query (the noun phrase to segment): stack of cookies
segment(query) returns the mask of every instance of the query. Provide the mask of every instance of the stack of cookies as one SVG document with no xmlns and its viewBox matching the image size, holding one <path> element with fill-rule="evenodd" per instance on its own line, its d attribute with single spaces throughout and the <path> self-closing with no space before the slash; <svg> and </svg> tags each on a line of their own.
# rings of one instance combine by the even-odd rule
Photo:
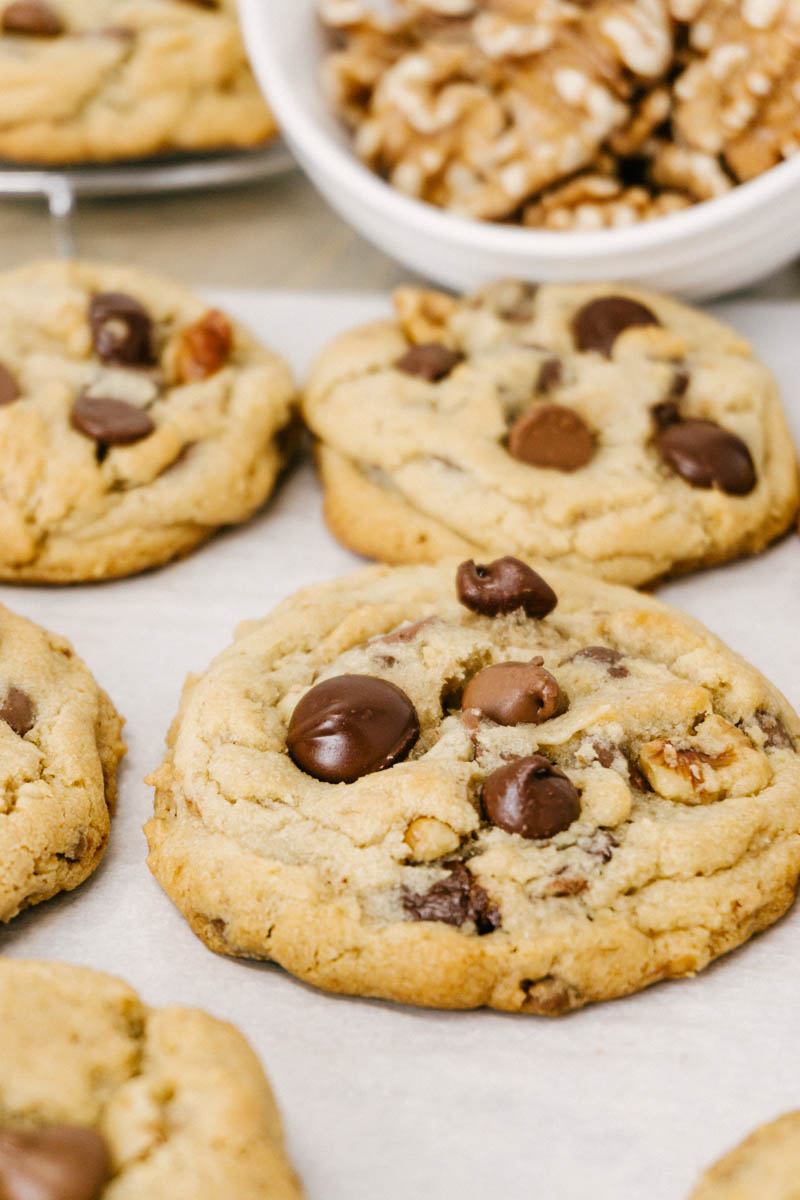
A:
<svg viewBox="0 0 800 1200">
<path fill-rule="evenodd" d="M 83 263 L 34 265 L 0 276 L 0 578 L 12 583 L 87 583 L 156 568 L 261 508 L 294 455 L 301 416 L 313 440 L 330 528 L 348 547 L 382 562 L 302 591 L 240 630 L 205 672 L 187 680 L 162 764 L 151 774 L 156 810 L 146 826 L 150 869 L 198 936 L 218 954 L 273 961 L 319 989 L 445 1009 L 482 1007 L 553 1016 L 696 972 L 777 920 L 792 903 L 800 870 L 800 717 L 764 677 L 697 622 L 634 587 L 762 550 L 795 522 L 799 495 L 796 457 L 773 376 L 733 330 L 671 298 L 611 285 L 539 287 L 504 281 L 462 298 L 409 287 L 396 294 L 396 317 L 343 334 L 319 355 L 298 401 L 288 366 L 232 319 L 172 283 L 132 269 Z M 150 1009 L 124 984 L 78 967 L 11 961 L 0 963 L 0 1189 L 2 1200 L 89 1200 L 137 1197 L 299 1197 L 268 1085 L 248 1046 L 233 1029 L 197 1010 Z M 97 866 L 107 844 L 123 747 L 119 713 L 67 642 L 4 609 L 0 616 L 0 921 L 81 884 Z M 731 1179 L 795 1179 L 797 1120 L 789 1117 L 711 1170 L 696 1198 L 784 1200 L 794 1194 L 769 1182 L 734 1188 Z"/>
</svg>

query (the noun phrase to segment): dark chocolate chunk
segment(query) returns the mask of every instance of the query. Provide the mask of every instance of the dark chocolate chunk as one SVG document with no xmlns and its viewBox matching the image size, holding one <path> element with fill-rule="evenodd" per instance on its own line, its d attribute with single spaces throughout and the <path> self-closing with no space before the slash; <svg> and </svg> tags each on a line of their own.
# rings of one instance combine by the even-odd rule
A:
<svg viewBox="0 0 800 1200">
<path fill-rule="evenodd" d="M 403 907 L 415 920 L 438 921 L 459 927 L 472 920 L 479 935 L 485 935 L 500 927 L 501 919 L 498 907 L 489 898 L 484 888 L 479 885 L 462 862 L 450 862 L 443 865 L 451 872 L 447 877 L 431 886 L 426 893 L 418 894 L 405 889 L 402 896 Z"/>
<path fill-rule="evenodd" d="M 564 711 L 566 707 L 566 701 L 555 678 L 541 665 L 542 659 L 531 662 L 505 662 L 487 667 L 471 678 L 464 691 L 462 699 L 462 710 L 475 709 L 483 716 L 505 726 L 527 723 L 539 724 Z"/>
<path fill-rule="evenodd" d="M 485 780 L 482 791 L 482 804 L 487 819 L 495 826 L 530 839 L 546 839 L 569 827 L 580 815 L 580 802 L 577 790 L 567 776 L 543 755 L 535 754 L 514 761 L 492 772 Z"/>
<path fill-rule="evenodd" d="M 583 351 L 596 351 L 607 357 L 611 357 L 615 341 L 623 331 L 634 326 L 660 325 L 660 323 L 651 310 L 639 302 L 624 296 L 612 295 L 591 300 L 575 314 L 572 320 L 572 330 L 576 345 Z"/>
<path fill-rule="evenodd" d="M 352 782 L 362 776 L 389 767 L 405 758 L 419 737 L 420 727 L 416 710 L 406 694 L 389 681 L 365 675 L 342 675 L 324 681 L 310 689 L 299 701 L 292 715 L 287 735 L 287 748 L 292 759 L 301 769 L 319 780 L 332 783 Z"/>
<path fill-rule="evenodd" d="M 128 402 L 109 398 L 94 397 L 82 393 L 74 402 L 71 414 L 71 424 L 77 431 L 105 445 L 123 445 L 138 441 L 148 436 L 155 428 L 153 421 L 146 411 Z"/>
<path fill-rule="evenodd" d="M 620 678 L 627 676 L 629 672 L 627 668 L 621 664 L 622 654 L 611 648 L 597 645 L 586 647 L 577 652 L 572 658 L 577 659 L 584 659 L 602 664 L 611 677 Z"/>
<path fill-rule="evenodd" d="M 0 1197 L 4 1200 L 98 1200 L 110 1175 L 110 1156 L 104 1139 L 94 1130 L 64 1125 L 53 1125 L 31 1130 L 0 1129 Z"/>
<path fill-rule="evenodd" d="M 756 484 L 756 473 L 748 447 L 741 438 L 712 421 L 695 419 L 688 419 L 667 425 L 658 431 L 655 441 L 662 458 L 678 474 L 693 486 L 703 488 L 717 487 L 728 494 L 743 495 L 752 491 Z"/>
<path fill-rule="evenodd" d="M 468 608 L 483 615 L 494 616 L 522 609 L 528 617 L 542 619 L 557 606 L 557 596 L 545 580 L 526 564 L 511 556 L 504 556 L 486 565 L 480 565 L 471 560 L 461 564 L 457 570 L 456 585 L 459 601 Z"/>
<path fill-rule="evenodd" d="M 570 472 L 585 466 L 592 458 L 594 451 L 594 440 L 591 432 L 581 416 L 569 407 L 553 404 L 543 404 L 527 411 L 516 420 L 510 431 L 508 445 L 509 453 L 517 459 L 530 465 Z"/>
<path fill-rule="evenodd" d="M 0 25 L 3 32 L 19 34 L 27 36 L 48 38 L 58 36 L 64 32 L 64 26 L 56 11 L 44 0 L 14 0 L 3 9 Z"/>
<path fill-rule="evenodd" d="M 21 394 L 18 382 L 14 375 L 0 362 L 0 406 L 7 405 L 18 399 Z"/>
<path fill-rule="evenodd" d="M 395 364 L 396 368 L 407 374 L 420 377 L 430 382 L 436 382 L 446 377 L 463 359 L 463 355 L 439 343 L 426 343 L 413 346 L 398 359 Z"/>
<path fill-rule="evenodd" d="M 152 321 L 150 315 L 141 303 L 129 295 L 122 293 L 107 292 L 94 294 L 89 305 L 89 321 L 95 351 L 102 361 L 132 366 L 152 363 Z"/>
<path fill-rule="evenodd" d="M 8 689 L 0 707 L 0 719 L 9 725 L 15 733 L 22 737 L 34 726 L 36 718 L 36 709 L 30 697 L 24 690 L 12 685 Z"/>
</svg>

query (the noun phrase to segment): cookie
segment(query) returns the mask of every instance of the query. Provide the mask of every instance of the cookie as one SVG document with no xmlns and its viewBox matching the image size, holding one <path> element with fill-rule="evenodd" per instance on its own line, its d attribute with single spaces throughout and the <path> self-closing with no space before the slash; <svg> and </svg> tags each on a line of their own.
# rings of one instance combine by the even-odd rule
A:
<svg viewBox="0 0 800 1200">
<path fill-rule="evenodd" d="M 74 966 L 7 960 L 0 963 L 0 1193 L 7 1200 L 142 1200 L 166 1200 L 191 1196 L 195 1200 L 299 1200 L 302 1191 L 287 1161 L 278 1111 L 258 1059 L 237 1029 L 198 1010 L 178 1007 L 148 1008 L 128 985 L 107 975 Z"/>
<path fill-rule="evenodd" d="M 693 620 L 645 595 L 548 565 L 530 566 L 508 555 L 486 566 L 448 560 L 434 566 L 366 568 L 348 578 L 305 589 L 262 620 L 249 623 L 201 676 L 188 679 L 164 762 L 149 781 L 156 787 L 155 816 L 146 827 L 152 872 L 204 942 L 219 953 L 272 960 L 321 989 L 444 1008 L 488 1007 L 552 1015 L 696 971 L 780 917 L 792 900 L 800 865 L 800 721 L 779 694 L 755 671 Z"/>
<path fill-rule="evenodd" d="M 97 867 L 105 850 L 116 797 L 116 768 L 126 749 L 121 739 L 122 721 L 112 703 L 65 639 L 50 633 L 0 606 L 0 905 L 0 922 L 8 921 L 22 909 L 79 886 Z"/>
<path fill-rule="evenodd" d="M 544 558 L 632 586 L 757 551 L 789 527 L 799 502 L 796 457 L 773 378 L 738 335 L 715 320 L 668 297 L 606 284 L 539 287 L 506 281 L 459 300 L 443 293 L 407 288 L 396 294 L 397 317 L 346 333 L 324 350 L 311 373 L 304 402 L 306 420 L 317 439 L 327 521 L 340 541 L 358 552 L 393 563 L 433 561 L 445 554 L 513 553 Z"/>
<path fill-rule="evenodd" d="M 705 1172 L 691 1196 L 691 1200 L 797 1200 L 800 1175 L 800 1112 L 791 1112 L 772 1122 L 757 1129 L 742 1143 Z"/>
<path fill-rule="evenodd" d="M 0 275 L 0 577 L 10 580 L 64 582 L 121 576 L 159 564 L 189 551 L 218 527 L 246 520 L 268 497 L 286 457 L 293 400 L 293 384 L 286 363 L 260 345 L 242 327 L 174 283 L 133 269 L 86 263 L 40 263 Z"/>
<path fill-rule="evenodd" d="M 179 151 L 194 151 L 263 144 L 276 129 L 251 73 L 237 22 L 235 0 L 0 0 L 0 156 L 17 161 L 57 164 L 105 161 Z"/>
</svg>

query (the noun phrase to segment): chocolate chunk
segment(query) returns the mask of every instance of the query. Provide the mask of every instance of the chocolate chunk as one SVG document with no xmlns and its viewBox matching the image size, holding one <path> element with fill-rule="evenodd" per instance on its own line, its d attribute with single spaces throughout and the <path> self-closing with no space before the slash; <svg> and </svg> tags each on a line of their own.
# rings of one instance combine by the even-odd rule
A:
<svg viewBox="0 0 800 1200">
<path fill-rule="evenodd" d="M 681 421 L 679 409 L 677 403 L 673 400 L 666 400 L 652 406 L 651 413 L 656 430 L 662 430 Z"/>
<path fill-rule="evenodd" d="M 794 743 L 783 722 L 777 717 L 764 710 L 755 713 L 756 720 L 766 737 L 765 745 L 769 748 L 794 749 Z"/>
<path fill-rule="evenodd" d="M 0 1129 L 0 1197 L 4 1200 L 98 1200 L 110 1175 L 110 1157 L 104 1139 L 94 1130 L 64 1125 L 54 1125 L 32 1130 Z"/>
<path fill-rule="evenodd" d="M 176 375 L 181 382 L 196 382 L 207 378 L 218 372 L 227 361 L 232 351 L 234 335 L 230 322 L 222 311 L 214 309 L 207 312 L 204 316 L 184 330 L 178 343 L 175 356 Z"/>
<path fill-rule="evenodd" d="M 420 729 L 417 713 L 408 696 L 391 682 L 366 675 L 342 675 L 324 681 L 312 688 L 301 698 L 292 715 L 287 735 L 287 748 L 292 759 L 301 769 L 319 780 L 332 783 L 352 782 L 362 776 L 389 767 L 405 758 L 419 737 Z"/>
<path fill-rule="evenodd" d="M 511 428 L 508 446 L 510 454 L 517 459 L 530 465 L 566 471 L 573 471 L 586 465 L 592 458 L 594 451 L 594 441 L 590 430 L 578 413 L 564 405 L 546 404 L 531 409 L 521 415 Z"/>
<path fill-rule="evenodd" d="M 109 292 L 95 294 L 91 299 L 88 316 L 95 350 L 102 361 L 128 365 L 145 365 L 152 362 L 152 321 L 150 315 L 141 303 L 127 294 Z"/>
<path fill-rule="evenodd" d="M 420 377 L 430 382 L 436 382 L 447 376 L 463 359 L 463 355 L 439 343 L 425 343 L 413 346 L 395 362 L 395 367 L 407 374 Z"/>
<path fill-rule="evenodd" d="M 611 357 L 615 341 L 624 330 L 636 326 L 659 325 L 660 323 L 651 310 L 639 302 L 623 296 L 613 295 L 591 300 L 574 315 L 571 327 L 576 344 L 581 351 L 596 351 L 607 357 Z"/>
<path fill-rule="evenodd" d="M 473 709 L 479 711 L 481 715 L 505 726 L 527 723 L 539 724 L 564 711 L 566 707 L 566 701 L 555 678 L 541 665 L 542 659 L 527 663 L 511 661 L 489 666 L 471 678 L 464 691 L 462 699 L 462 710 Z"/>
<path fill-rule="evenodd" d="M 688 389 L 690 381 L 690 376 L 688 371 L 681 369 L 677 369 L 674 373 L 670 389 L 669 398 L 674 400 L 678 400 L 684 397 Z"/>
<path fill-rule="evenodd" d="M 404 889 L 402 900 L 403 907 L 415 920 L 438 921 L 460 927 L 469 921 L 474 921 L 479 935 L 485 935 L 500 927 L 501 919 L 498 907 L 490 901 L 488 895 L 462 863 L 453 862 L 443 864 L 450 872 L 449 876 L 431 886 L 427 892 L 420 894 Z"/>
<path fill-rule="evenodd" d="M 625 666 L 620 665 L 623 656 L 620 652 L 608 647 L 598 646 L 585 647 L 573 655 L 573 659 L 585 659 L 602 664 L 606 667 L 608 674 L 612 677 L 621 678 L 626 676 L 630 673 Z"/>
<path fill-rule="evenodd" d="M 0 25 L 5 32 L 37 37 L 56 37 L 64 32 L 64 25 L 55 11 L 43 0 L 14 0 L 4 8 Z"/>
<path fill-rule="evenodd" d="M 752 491 L 756 484 L 755 468 L 748 447 L 741 438 L 709 420 L 688 419 L 667 426 L 657 433 L 655 441 L 664 461 L 692 486 L 703 488 L 717 487 L 728 494 L 743 495 Z"/>
<path fill-rule="evenodd" d="M 550 838 L 567 827 L 580 816 L 580 804 L 578 792 L 568 777 L 547 758 L 538 753 L 514 761 L 492 772 L 484 782 L 482 793 L 483 808 L 487 818 L 495 826 L 530 839 Z"/>
<path fill-rule="evenodd" d="M 31 699 L 25 691 L 12 685 L 10 686 L 0 707 L 0 719 L 9 725 L 15 733 L 22 737 L 35 725 L 36 715 L 35 707 Z"/>
<path fill-rule="evenodd" d="M 129 444 L 147 437 L 155 428 L 153 421 L 145 410 L 124 401 L 109 398 L 91 397 L 82 393 L 74 402 L 71 414 L 71 424 L 77 431 L 107 446 Z"/>
<path fill-rule="evenodd" d="M 555 593 L 542 577 L 526 564 L 511 556 L 504 556 L 486 565 L 476 565 L 473 560 L 462 563 L 457 570 L 456 587 L 459 601 L 468 608 L 483 615 L 492 616 L 509 613 L 521 608 L 528 617 L 542 619 L 557 606 L 557 598 Z"/>
<path fill-rule="evenodd" d="M 607 768 L 611 767 L 616 757 L 617 751 L 616 747 L 596 739 L 592 744 L 597 760 L 603 768 Z"/>
<path fill-rule="evenodd" d="M 542 362 L 535 387 L 537 393 L 548 393 L 555 389 L 563 380 L 563 364 L 559 358 L 551 357 Z"/>
<path fill-rule="evenodd" d="M 18 383 L 14 375 L 0 362 L 0 406 L 7 405 L 18 399 L 21 393 Z"/>
<path fill-rule="evenodd" d="M 422 629 L 428 626 L 438 619 L 434 616 L 430 616 L 401 626 L 395 630 L 374 640 L 384 643 L 406 643 L 414 640 Z"/>
</svg>

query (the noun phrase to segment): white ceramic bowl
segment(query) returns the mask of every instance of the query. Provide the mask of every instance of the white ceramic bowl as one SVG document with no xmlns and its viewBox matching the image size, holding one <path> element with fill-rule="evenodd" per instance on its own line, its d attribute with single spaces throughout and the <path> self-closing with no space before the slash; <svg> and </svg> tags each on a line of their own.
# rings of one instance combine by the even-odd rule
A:
<svg viewBox="0 0 800 1200">
<path fill-rule="evenodd" d="M 504 276 L 539 281 L 614 280 L 635 282 L 698 299 L 743 287 L 786 264 L 800 252 L 800 154 L 721 197 L 675 214 L 627 228 L 579 233 L 544 232 L 459 218 L 401 194 L 364 167 L 349 148 L 348 136 L 326 104 L 318 81 L 324 42 L 315 17 L 315 0 L 239 0 L 244 32 L 254 70 L 295 156 L 327 200 L 350 224 L 394 258 L 435 281 L 457 289 L 471 288 Z"/>
</svg>

